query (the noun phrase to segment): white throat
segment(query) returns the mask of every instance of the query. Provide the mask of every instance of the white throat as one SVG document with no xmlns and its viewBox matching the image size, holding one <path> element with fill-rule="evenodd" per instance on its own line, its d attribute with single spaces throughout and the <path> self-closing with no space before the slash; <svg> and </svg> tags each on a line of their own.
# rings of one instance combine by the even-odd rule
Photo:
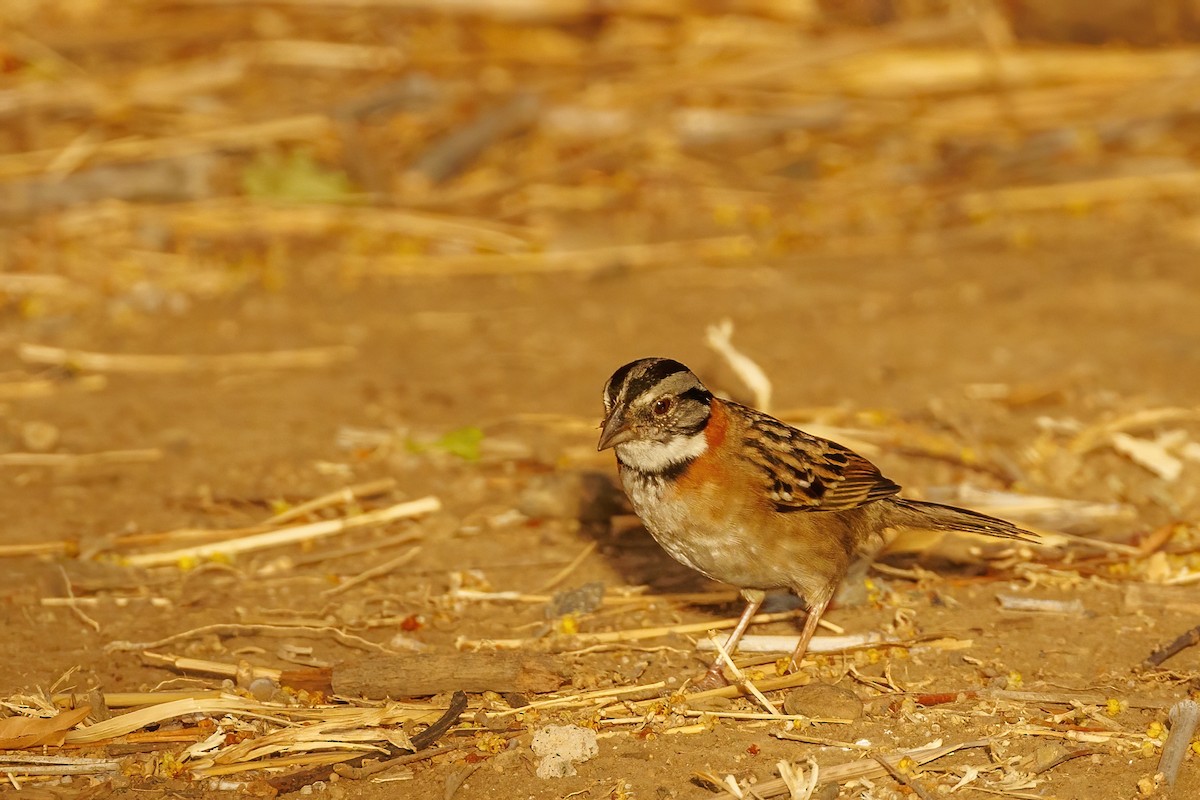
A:
<svg viewBox="0 0 1200 800">
<path fill-rule="evenodd" d="M 668 442 L 646 441 L 631 441 L 616 445 L 615 449 L 620 460 L 632 468 L 651 474 L 659 473 L 703 454 L 708 447 L 703 431 L 688 437 L 672 437 Z"/>
</svg>

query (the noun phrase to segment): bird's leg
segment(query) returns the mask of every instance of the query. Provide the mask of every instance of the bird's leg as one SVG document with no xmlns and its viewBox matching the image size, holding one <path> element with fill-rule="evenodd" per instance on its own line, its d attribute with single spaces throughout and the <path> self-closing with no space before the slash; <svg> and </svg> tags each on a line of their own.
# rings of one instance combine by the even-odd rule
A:
<svg viewBox="0 0 1200 800">
<path fill-rule="evenodd" d="M 829 604 L 831 598 L 827 597 L 822 600 L 810 604 L 807 617 L 801 632 L 798 644 L 790 659 L 788 670 L 793 671 L 797 670 L 817 627 L 819 621 Z"/>
<path fill-rule="evenodd" d="M 732 657 L 740 640 L 749 626 L 751 620 L 762 606 L 765 598 L 765 592 L 760 590 L 741 590 L 742 597 L 746 600 L 747 604 L 735 627 L 724 644 L 725 650 Z M 704 676 L 696 685 L 703 688 L 714 688 L 726 685 L 722 672 L 722 659 L 718 656 Z"/>
</svg>

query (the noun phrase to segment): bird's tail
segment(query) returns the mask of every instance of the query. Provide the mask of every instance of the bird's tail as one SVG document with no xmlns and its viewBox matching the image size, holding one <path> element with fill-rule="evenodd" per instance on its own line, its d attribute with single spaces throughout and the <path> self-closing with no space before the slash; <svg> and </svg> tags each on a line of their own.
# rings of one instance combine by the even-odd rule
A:
<svg viewBox="0 0 1200 800">
<path fill-rule="evenodd" d="M 1040 541 L 1038 536 L 1007 521 L 965 509 L 937 503 L 898 498 L 888 498 L 884 521 L 887 525 L 902 528 L 968 532 L 1035 543 Z"/>
</svg>

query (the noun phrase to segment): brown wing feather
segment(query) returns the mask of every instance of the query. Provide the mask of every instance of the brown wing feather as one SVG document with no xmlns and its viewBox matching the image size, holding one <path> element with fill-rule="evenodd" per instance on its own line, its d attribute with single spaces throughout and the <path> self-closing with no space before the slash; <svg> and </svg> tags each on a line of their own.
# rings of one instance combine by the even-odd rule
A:
<svg viewBox="0 0 1200 800">
<path fill-rule="evenodd" d="M 766 493 L 781 511 L 836 511 L 858 507 L 896 494 L 901 487 L 882 475 L 871 462 L 840 444 L 808 434 L 754 409 L 744 408 L 748 425 L 745 434 L 747 447 L 745 451 L 750 461 L 762 470 Z"/>
</svg>

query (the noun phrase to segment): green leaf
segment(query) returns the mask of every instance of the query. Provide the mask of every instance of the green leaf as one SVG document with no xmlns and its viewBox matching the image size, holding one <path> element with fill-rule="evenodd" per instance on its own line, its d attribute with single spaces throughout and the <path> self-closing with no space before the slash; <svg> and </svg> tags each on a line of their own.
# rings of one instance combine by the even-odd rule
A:
<svg viewBox="0 0 1200 800">
<path fill-rule="evenodd" d="M 480 457 L 480 448 L 484 435 L 480 428 L 469 426 L 448 432 L 433 444 L 434 448 L 459 457 L 467 461 L 477 461 Z"/>
<path fill-rule="evenodd" d="M 242 174 L 242 187 L 246 195 L 252 198 L 305 203 L 329 203 L 348 202 L 354 199 L 353 187 L 348 177 L 341 171 L 327 169 L 316 162 L 308 150 L 297 150 L 287 154 L 271 151 L 261 152 Z"/>
</svg>

